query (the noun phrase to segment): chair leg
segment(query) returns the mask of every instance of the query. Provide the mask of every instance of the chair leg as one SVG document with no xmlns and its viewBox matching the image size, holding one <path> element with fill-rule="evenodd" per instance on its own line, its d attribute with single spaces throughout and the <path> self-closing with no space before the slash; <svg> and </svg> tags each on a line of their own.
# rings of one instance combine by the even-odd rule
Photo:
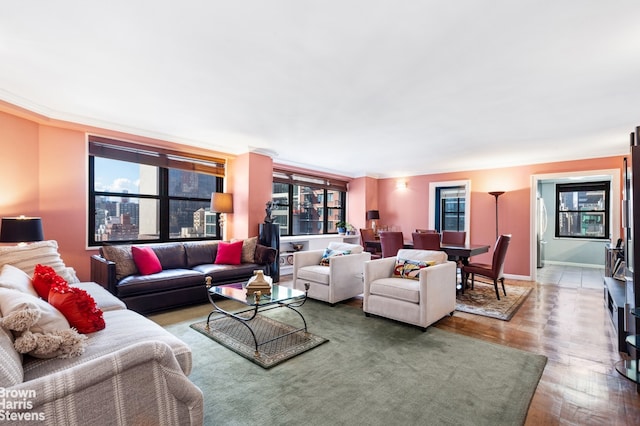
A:
<svg viewBox="0 0 640 426">
<path fill-rule="evenodd" d="M 504 282 L 504 278 L 501 278 L 500 280 L 501 282 L 504 295 L 506 296 L 506 291 Z"/>
<path fill-rule="evenodd" d="M 474 287 L 474 283 L 475 275 L 473 272 L 471 275 L 471 288 L 473 291 Z"/>
<path fill-rule="evenodd" d="M 498 287 L 497 279 L 494 279 L 494 288 L 496 293 L 497 299 L 498 300 L 500 300 L 499 292 Z"/>
</svg>

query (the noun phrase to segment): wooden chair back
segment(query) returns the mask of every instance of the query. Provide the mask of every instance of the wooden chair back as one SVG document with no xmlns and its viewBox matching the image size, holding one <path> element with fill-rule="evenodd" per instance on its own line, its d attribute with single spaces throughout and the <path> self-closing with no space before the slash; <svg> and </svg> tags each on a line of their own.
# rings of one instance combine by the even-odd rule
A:
<svg viewBox="0 0 640 426">
<path fill-rule="evenodd" d="M 430 250 L 440 250 L 440 233 L 421 233 L 415 232 L 413 234 L 412 232 L 413 246 L 414 249 Z"/>
<path fill-rule="evenodd" d="M 380 232 L 380 242 L 382 250 L 382 257 L 393 257 L 397 255 L 398 250 L 402 249 L 404 245 L 403 234 L 401 231 L 387 231 L 383 232 Z"/>
</svg>

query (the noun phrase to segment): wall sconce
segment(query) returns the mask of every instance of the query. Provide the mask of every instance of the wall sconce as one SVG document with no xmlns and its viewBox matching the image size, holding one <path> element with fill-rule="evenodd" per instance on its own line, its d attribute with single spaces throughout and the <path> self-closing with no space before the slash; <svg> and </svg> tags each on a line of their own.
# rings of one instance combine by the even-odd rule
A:
<svg viewBox="0 0 640 426">
<path fill-rule="evenodd" d="M 215 212 L 220 214 L 219 221 L 220 227 L 224 227 L 226 218 L 225 219 L 225 214 L 229 213 L 233 213 L 233 199 L 231 193 L 212 193 L 210 211 Z"/>
<path fill-rule="evenodd" d="M 398 180 L 396 183 L 396 189 L 401 189 L 399 190 L 407 189 L 407 181 L 405 180 Z"/>
<path fill-rule="evenodd" d="M 367 220 L 371 220 L 371 226 L 373 230 L 374 234 L 376 234 L 376 220 L 380 218 L 379 211 L 377 210 L 370 210 L 366 212 L 366 216 Z"/>
<path fill-rule="evenodd" d="M 29 242 L 42 241 L 44 238 L 41 218 L 37 217 L 27 217 L 22 215 L 18 217 L 5 217 L 1 219 L 0 234 L 0 242 L 14 242 L 23 245 Z"/>
</svg>

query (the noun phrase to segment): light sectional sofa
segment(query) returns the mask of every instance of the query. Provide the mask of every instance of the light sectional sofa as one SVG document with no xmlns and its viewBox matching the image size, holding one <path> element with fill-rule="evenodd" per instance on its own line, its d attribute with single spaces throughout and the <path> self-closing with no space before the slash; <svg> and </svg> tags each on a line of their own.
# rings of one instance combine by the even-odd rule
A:
<svg viewBox="0 0 640 426">
<path fill-rule="evenodd" d="M 29 425 L 42 424 L 55 425 L 203 425 L 203 393 L 187 378 L 193 365 L 190 347 L 152 321 L 126 308 L 125 304 L 96 283 L 72 283 L 88 292 L 102 311 L 106 326 L 103 330 L 88 334 L 85 352 L 79 357 L 40 359 L 20 355 L 13 347 L 13 336 L 10 332 L 0 327 L 0 398 L 5 408 L 0 410 L 0 419 L 11 420 L 6 424 Z"/>
</svg>

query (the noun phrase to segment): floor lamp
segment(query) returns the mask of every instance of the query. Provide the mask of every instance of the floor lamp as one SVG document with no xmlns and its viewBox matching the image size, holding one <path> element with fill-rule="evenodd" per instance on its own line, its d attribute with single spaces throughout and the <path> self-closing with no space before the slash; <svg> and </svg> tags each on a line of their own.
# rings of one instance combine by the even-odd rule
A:
<svg viewBox="0 0 640 426">
<path fill-rule="evenodd" d="M 504 191 L 491 191 L 493 192 L 489 192 L 489 194 L 494 196 L 496 205 L 495 207 L 496 225 L 495 230 L 496 228 L 496 241 L 498 238 L 498 197 L 506 192 Z"/>
</svg>

